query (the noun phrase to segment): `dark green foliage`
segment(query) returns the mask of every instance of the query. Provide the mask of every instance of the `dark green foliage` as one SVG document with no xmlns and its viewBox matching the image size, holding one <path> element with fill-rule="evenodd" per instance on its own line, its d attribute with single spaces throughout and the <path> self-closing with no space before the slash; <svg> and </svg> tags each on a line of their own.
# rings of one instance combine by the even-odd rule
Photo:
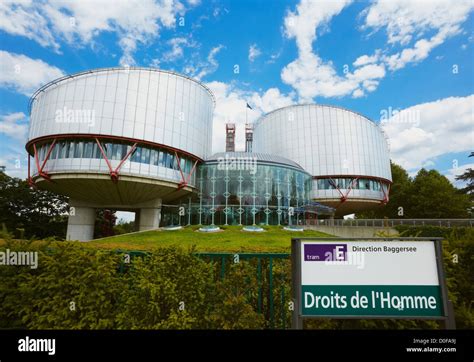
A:
<svg viewBox="0 0 474 362">
<path fill-rule="evenodd" d="M 472 200 L 474 197 L 474 171 L 472 168 L 468 168 L 463 174 L 456 176 L 456 180 L 466 181 L 467 185 L 461 190 L 470 196 Z M 469 156 L 470 157 L 474 157 L 474 152 L 471 152 Z"/>
<path fill-rule="evenodd" d="M 420 225 L 416 226 L 410 225 L 398 225 L 393 227 L 399 232 L 400 236 L 412 237 L 441 237 L 446 238 L 451 237 L 456 238 L 461 237 L 473 229 L 469 227 L 443 227 L 427 225 L 425 226 Z"/>
<path fill-rule="evenodd" d="M 123 303 L 117 316 L 118 328 L 131 329 L 177 329 L 202 328 L 206 326 L 206 322 L 214 302 L 213 297 L 213 271 L 207 263 L 195 257 L 189 252 L 183 252 L 178 249 L 164 248 L 144 258 L 135 258 L 125 278 L 124 289 L 121 296 Z"/>
<path fill-rule="evenodd" d="M 163 248 L 150 253 L 131 254 L 130 263 L 126 263 L 126 254 L 92 250 L 84 248 L 78 243 L 13 241 L 6 235 L 6 242 L 0 250 L 38 251 L 38 269 L 32 269 L 26 266 L 0 266 L 0 328 L 59 329 L 236 329 L 289 328 L 291 324 L 291 313 L 288 308 L 291 297 L 290 263 L 288 259 L 273 259 L 273 296 L 270 292 L 269 259 L 261 257 L 260 279 L 257 274 L 258 264 L 257 258 L 234 260 L 228 257 L 222 270 L 221 258 L 197 257 L 194 250 L 186 251 L 180 248 Z M 471 307 L 474 296 L 474 231 L 469 228 L 450 230 L 441 227 L 438 235 L 447 235 L 444 244 L 444 259 L 449 295 L 454 304 L 458 328 L 474 328 L 474 312 Z M 305 322 L 305 328 L 332 329 L 364 328 L 373 329 L 430 329 L 439 327 L 439 322 L 408 320 L 340 320 L 316 319 Z M 420 228 L 405 230 L 406 236 L 420 236 Z M 427 232 L 436 233 L 431 226 Z"/>
<path fill-rule="evenodd" d="M 390 198 L 388 204 L 373 210 L 362 212 L 357 214 L 357 218 L 464 218 L 469 216 L 468 210 L 471 205 L 468 195 L 455 188 L 447 178 L 435 170 L 429 170 L 421 169 L 415 177 L 411 179 L 406 171 L 401 167 L 391 162 L 391 169 L 393 182 L 390 192 Z"/>
<path fill-rule="evenodd" d="M 68 198 L 64 196 L 60 196 L 50 192 L 30 188 L 26 180 L 21 180 L 17 178 L 13 178 L 0 171 L 0 224 L 4 224 L 8 230 L 18 238 L 30 238 L 34 236 L 41 238 L 52 236 L 64 239 L 66 234 L 68 203 Z"/>
<path fill-rule="evenodd" d="M 233 289 L 243 272 L 250 273 L 238 267 L 232 269 L 225 280 L 216 280 L 215 265 L 197 257 L 190 251 L 174 248 L 161 249 L 152 254 L 134 257 L 129 264 L 123 264 L 125 254 L 95 251 L 83 248 L 78 243 L 64 242 L 54 244 L 13 240 L 9 239 L 0 250 L 38 251 L 39 268 L 33 270 L 27 266 L 0 266 L 0 328 L 59 329 L 130 329 L 245 328 L 261 328 L 264 324 L 263 317 L 259 316 L 247 302 L 245 293 L 238 289 Z"/>
<path fill-rule="evenodd" d="M 133 232 L 138 231 L 134 221 L 126 222 L 122 220 L 119 220 L 119 221 L 113 228 L 114 235 L 119 235 Z"/>
<path fill-rule="evenodd" d="M 421 169 L 413 181 L 410 192 L 410 203 L 409 214 L 405 217 L 420 218 L 463 218 L 469 216 L 467 211 L 470 206 L 469 197 L 455 188 L 447 178 L 435 170 L 429 170 Z"/>
<path fill-rule="evenodd" d="M 474 240 L 474 229 L 467 227 L 452 228 L 429 226 L 406 226 L 402 225 L 395 228 L 404 236 L 408 236 L 431 237 L 436 236 L 444 238 L 443 244 L 444 264 L 447 281 L 449 296 L 454 305 L 457 328 L 474 329 Z"/>
<path fill-rule="evenodd" d="M 96 210 L 96 215 L 94 229 L 94 238 L 101 238 L 115 235 L 115 224 L 117 219 L 115 210 L 103 209 Z"/>
</svg>

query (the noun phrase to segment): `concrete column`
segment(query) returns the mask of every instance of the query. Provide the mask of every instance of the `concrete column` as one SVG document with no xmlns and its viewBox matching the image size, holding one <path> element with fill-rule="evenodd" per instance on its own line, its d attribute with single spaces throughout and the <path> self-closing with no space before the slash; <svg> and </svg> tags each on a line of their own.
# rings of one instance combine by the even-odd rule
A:
<svg viewBox="0 0 474 362">
<path fill-rule="evenodd" d="M 68 221 L 67 232 L 67 240 L 71 240 L 86 241 L 92 240 L 94 235 L 94 227 L 96 215 L 95 208 L 87 206 L 82 202 L 70 199 L 69 205 L 70 209 Z"/>
<path fill-rule="evenodd" d="M 161 199 L 156 199 L 146 203 L 140 204 L 139 225 L 139 231 L 148 230 L 158 229 L 159 227 L 161 216 L 161 206 L 162 204 Z"/>
</svg>

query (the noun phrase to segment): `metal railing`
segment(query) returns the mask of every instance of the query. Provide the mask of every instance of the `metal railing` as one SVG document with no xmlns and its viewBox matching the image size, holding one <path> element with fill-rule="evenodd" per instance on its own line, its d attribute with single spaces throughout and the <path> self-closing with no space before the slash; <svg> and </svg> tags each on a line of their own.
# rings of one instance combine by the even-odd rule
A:
<svg viewBox="0 0 474 362">
<path fill-rule="evenodd" d="M 339 219 L 321 219 L 319 220 L 311 220 L 311 223 L 308 223 L 307 226 L 332 226 L 339 227 L 343 226 L 356 227 L 393 227 L 399 225 L 422 226 L 458 227 L 462 226 L 467 227 L 474 227 L 474 219 L 349 219 L 345 220 Z"/>
<path fill-rule="evenodd" d="M 256 308 L 258 313 L 263 315 L 268 324 L 266 325 L 271 329 L 277 328 L 286 329 L 289 323 L 290 314 L 287 314 L 287 295 L 291 301 L 289 277 L 290 273 L 289 265 L 290 253 L 196 253 L 195 255 L 199 257 L 209 258 L 211 262 L 215 262 L 219 269 L 220 278 L 224 279 L 229 270 L 228 266 L 234 263 L 242 261 L 247 262 L 255 261 L 257 284 L 258 289 L 257 294 Z M 288 265 L 282 267 L 283 272 L 277 277 L 274 272 L 274 266 L 277 261 L 288 260 Z M 252 305 L 251 291 L 249 291 L 248 303 Z M 276 311 L 276 303 L 277 299 L 279 308 Z"/>
</svg>

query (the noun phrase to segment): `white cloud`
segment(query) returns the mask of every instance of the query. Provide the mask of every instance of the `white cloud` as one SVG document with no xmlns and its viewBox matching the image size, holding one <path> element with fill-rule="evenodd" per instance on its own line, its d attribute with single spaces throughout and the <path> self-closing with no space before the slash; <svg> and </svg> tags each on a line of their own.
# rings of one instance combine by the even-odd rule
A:
<svg viewBox="0 0 474 362">
<path fill-rule="evenodd" d="M 474 2 L 462 0 L 454 6 L 450 0 L 420 0 L 416 1 L 398 0 L 378 0 L 371 4 L 361 14 L 364 21 L 362 29 L 386 29 L 390 49 L 376 49 L 372 55 L 361 55 L 352 64 L 355 68 L 352 72 L 347 68 L 340 75 L 331 62 L 325 61 L 313 52 L 313 43 L 321 33 L 328 30 L 329 22 L 350 4 L 351 0 L 321 1 L 301 0 L 294 11 L 289 11 L 284 20 L 284 32 L 287 38 L 296 40 L 298 51 L 298 58 L 283 68 L 281 74 L 282 81 L 291 86 L 297 91 L 301 101 L 311 101 L 315 97 L 339 97 L 349 95 L 356 98 L 375 90 L 386 74 L 386 69 L 393 71 L 401 69 L 410 63 L 417 63 L 427 58 L 433 49 L 443 43 L 449 38 L 461 32 L 461 26 L 474 6 Z M 395 46 L 403 48 L 390 54 Z"/>
<path fill-rule="evenodd" d="M 27 96 L 31 96 L 33 92 L 41 86 L 51 81 L 64 75 L 63 71 L 58 68 L 48 64 L 39 59 L 32 59 L 24 55 L 12 53 L 0 50 L 0 86 L 14 90 Z"/>
<path fill-rule="evenodd" d="M 237 128 L 236 137 L 236 150 L 244 150 L 245 146 L 244 129 L 246 121 L 250 123 L 255 121 L 262 114 L 281 107 L 295 103 L 290 95 L 285 95 L 275 88 L 271 88 L 263 92 L 254 92 L 242 90 L 231 84 L 227 84 L 222 82 L 214 81 L 206 84 L 214 94 L 216 98 L 216 107 L 214 113 L 213 136 L 213 152 L 221 152 L 225 150 L 225 123 L 235 123 Z M 248 102 L 253 109 L 247 109 L 246 105 Z"/>
<path fill-rule="evenodd" d="M 295 37 L 300 54 L 305 54 L 312 53 L 312 44 L 316 37 L 316 32 L 317 28 L 328 24 L 332 17 L 340 13 L 344 7 L 348 5 L 352 0 L 319 1 L 301 0 L 300 4 L 297 7 L 296 12 L 289 11 L 284 20 L 285 32 L 286 36 L 291 39 Z"/>
<path fill-rule="evenodd" d="M 159 60 L 161 59 L 156 58 L 152 59 L 149 63 L 149 66 L 155 68 L 160 68 L 161 61 Z"/>
<path fill-rule="evenodd" d="M 167 62 L 174 61 L 178 59 L 183 57 L 184 53 L 184 48 L 194 48 L 198 46 L 198 45 L 194 40 L 183 37 L 177 37 L 171 39 L 167 42 L 172 48 L 164 54 L 161 60 Z"/>
<path fill-rule="evenodd" d="M 3 115 L 0 115 L 0 125 L 1 145 L 0 166 L 5 166 L 7 174 L 13 177 L 18 177 L 22 179 L 26 178 L 27 174 L 27 166 L 28 164 L 24 148 L 27 138 L 28 127 L 26 115 L 22 112 L 16 112 Z"/>
<path fill-rule="evenodd" d="M 313 52 L 312 44 L 317 39 L 317 32 L 326 29 L 331 19 L 342 11 L 352 1 L 348 0 L 324 2 L 305 0 L 301 0 L 295 12 L 289 11 L 284 20 L 285 28 L 285 35 L 290 39 L 295 38 L 298 49 L 298 58 L 283 68 L 281 75 L 282 81 L 297 90 L 300 100 L 304 102 L 310 102 L 315 96 L 330 97 L 338 97 L 351 94 L 355 98 L 363 96 L 367 92 L 375 90 L 379 80 L 385 76 L 385 69 L 384 65 L 371 64 L 375 56 L 368 56 L 360 57 L 353 63 L 357 68 L 352 72 L 346 71 L 342 76 L 338 74 L 332 63 L 323 61 L 318 55 Z"/>
<path fill-rule="evenodd" d="M 47 19 L 41 14 L 40 10 L 33 7 L 32 1 L 25 1 L 21 3 L 10 1 L 0 1 L 0 29 L 10 34 L 15 35 L 22 36 L 35 41 L 44 47 L 52 47 L 57 51 L 60 47 L 49 28 Z"/>
<path fill-rule="evenodd" d="M 390 70 L 396 70 L 404 68 L 409 63 L 416 63 L 426 59 L 432 50 L 444 42 L 449 37 L 459 33 L 460 29 L 456 27 L 441 30 L 429 40 L 425 39 L 421 39 L 416 42 L 413 47 L 404 49 L 400 52 L 384 58 L 389 67 Z"/>
<path fill-rule="evenodd" d="M 18 112 L 5 115 L 0 115 L 0 134 L 3 134 L 16 140 L 22 142 L 26 141 L 27 136 L 28 126 L 26 122 L 26 115 L 22 112 Z"/>
<path fill-rule="evenodd" d="M 441 155 L 456 152 L 470 152 L 474 143 L 474 116 L 473 112 L 474 106 L 474 94 L 466 97 L 450 97 L 431 102 L 416 105 L 402 110 L 385 121 L 380 125 L 389 137 L 392 160 L 409 170 L 422 167 L 427 162 Z"/>
<path fill-rule="evenodd" d="M 272 64 L 275 63 L 277 59 L 281 56 L 281 52 L 283 51 L 279 50 L 277 53 L 271 54 L 269 59 L 265 62 L 268 64 Z"/>
<path fill-rule="evenodd" d="M 25 156 L 26 154 L 24 150 L 17 150 L 9 149 L 7 153 L 3 153 L 0 157 L 0 166 L 5 166 L 6 170 L 5 171 L 6 174 L 12 177 L 16 177 L 22 179 L 26 179 L 28 174 L 28 161 Z"/>
<path fill-rule="evenodd" d="M 198 80 L 200 80 L 210 74 L 214 73 L 218 69 L 219 65 L 218 61 L 216 59 L 217 54 L 223 49 L 225 48 L 222 44 L 212 48 L 209 53 L 206 61 L 200 61 L 195 64 L 189 62 L 184 68 L 182 72 Z"/>
<path fill-rule="evenodd" d="M 0 29 L 14 35 L 21 35 L 36 41 L 43 46 L 50 46 L 57 50 L 59 46 L 59 40 L 64 39 L 70 44 L 85 44 L 93 42 L 94 38 L 103 32 L 116 32 L 119 38 L 119 44 L 123 51 L 123 55 L 120 61 L 120 65 L 135 65 L 133 54 L 139 44 L 146 44 L 152 39 L 158 37 L 161 28 L 174 28 L 177 15 L 185 13 L 186 8 L 179 0 L 135 0 L 111 2 L 107 0 L 85 1 L 61 1 L 31 1 L 15 2 L 9 1 L 0 3 Z M 198 1 L 188 1 L 191 6 L 197 5 Z"/>
<path fill-rule="evenodd" d="M 456 180 L 456 176 L 462 175 L 463 173 L 469 169 L 474 169 L 474 163 L 469 163 L 467 164 L 459 165 L 459 166 L 451 168 L 444 172 L 444 174 L 457 188 L 461 188 L 466 187 L 467 183 L 466 181 L 458 180 Z"/>
<path fill-rule="evenodd" d="M 358 57 L 353 63 L 354 66 L 356 67 L 365 65 L 369 64 L 373 64 L 377 62 L 380 58 L 380 50 L 377 50 L 374 55 L 369 56 L 367 55 L 363 55 Z"/>
<path fill-rule="evenodd" d="M 470 0 L 458 0 L 455 5 L 449 0 L 419 0 L 415 1 L 397 0 L 378 0 L 365 10 L 365 22 L 363 28 L 371 28 L 377 31 L 385 27 L 389 44 L 405 46 L 406 48 L 385 58 L 390 70 L 397 70 L 403 68 L 409 63 L 415 63 L 427 58 L 431 50 L 443 43 L 449 38 L 461 32 L 461 25 L 467 18 L 470 12 L 474 7 L 474 3 Z M 431 38 L 420 38 L 424 35 L 431 32 L 435 32 Z M 408 47 L 410 43 L 414 43 L 413 47 Z"/>
<path fill-rule="evenodd" d="M 249 50 L 248 58 L 250 62 L 254 62 L 256 58 L 260 56 L 262 53 L 260 49 L 258 47 L 256 43 L 250 45 Z"/>
</svg>

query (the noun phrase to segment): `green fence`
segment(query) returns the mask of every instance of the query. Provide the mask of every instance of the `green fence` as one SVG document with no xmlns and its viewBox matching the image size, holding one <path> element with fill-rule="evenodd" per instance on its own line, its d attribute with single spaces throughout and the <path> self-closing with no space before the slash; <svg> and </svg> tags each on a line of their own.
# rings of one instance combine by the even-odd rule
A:
<svg viewBox="0 0 474 362">
<path fill-rule="evenodd" d="M 247 301 L 258 313 L 262 315 L 266 321 L 266 327 L 272 329 L 279 328 L 284 329 L 290 327 L 291 319 L 291 313 L 289 309 L 289 303 L 291 300 L 291 281 L 290 254 L 286 253 L 217 253 L 202 252 L 194 254 L 198 257 L 208 261 L 213 264 L 215 269 L 216 279 L 224 280 L 234 265 L 238 265 L 245 268 L 250 275 L 242 282 L 247 288 Z M 116 251 L 119 253 L 129 256 L 130 261 L 136 257 L 142 257 L 148 255 L 148 252 L 134 251 Z M 120 272 L 124 272 L 125 266 L 123 262 L 120 267 Z"/>
</svg>

